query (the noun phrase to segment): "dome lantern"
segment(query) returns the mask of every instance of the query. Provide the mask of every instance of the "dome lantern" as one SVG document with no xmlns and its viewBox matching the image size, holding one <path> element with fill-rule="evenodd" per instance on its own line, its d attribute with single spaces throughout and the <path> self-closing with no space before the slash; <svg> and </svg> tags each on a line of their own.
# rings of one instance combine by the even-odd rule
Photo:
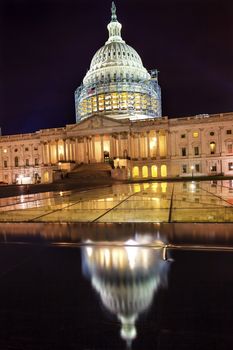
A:
<svg viewBox="0 0 233 350">
<path fill-rule="evenodd" d="M 108 44 L 112 42 L 120 42 L 125 43 L 122 39 L 121 35 L 121 31 L 122 25 L 118 22 L 116 12 L 116 7 L 114 2 L 112 2 L 112 6 L 111 11 L 112 15 L 111 18 L 111 22 L 109 23 L 107 27 L 109 32 L 109 38 L 106 44 Z"/>
</svg>

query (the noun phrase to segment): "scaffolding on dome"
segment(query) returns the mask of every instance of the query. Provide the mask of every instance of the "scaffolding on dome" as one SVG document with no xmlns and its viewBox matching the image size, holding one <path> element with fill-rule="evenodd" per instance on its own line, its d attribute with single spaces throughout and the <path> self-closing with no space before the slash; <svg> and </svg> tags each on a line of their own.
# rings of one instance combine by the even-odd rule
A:
<svg viewBox="0 0 233 350">
<path fill-rule="evenodd" d="M 81 85 L 75 92 L 76 122 L 78 122 L 94 114 L 113 115 L 115 119 L 120 119 L 129 118 L 130 120 L 151 119 L 161 117 L 161 90 L 157 78 L 157 74 L 151 75 L 151 79 L 144 81 L 138 81 L 129 77 L 124 79 L 115 75 L 112 79 L 109 75 L 108 79 L 101 79 L 92 84 L 86 85 Z"/>
</svg>

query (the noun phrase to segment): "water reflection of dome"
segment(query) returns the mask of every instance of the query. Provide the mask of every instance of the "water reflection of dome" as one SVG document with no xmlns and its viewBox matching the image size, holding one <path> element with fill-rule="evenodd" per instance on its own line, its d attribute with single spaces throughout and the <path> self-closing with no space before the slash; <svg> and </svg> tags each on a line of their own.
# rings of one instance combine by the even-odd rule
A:
<svg viewBox="0 0 233 350">
<path fill-rule="evenodd" d="M 121 324 L 121 337 L 130 345 L 132 341 L 137 335 L 136 326 L 135 324 L 139 315 L 149 309 L 152 304 L 154 295 L 159 286 L 163 285 L 166 280 L 167 273 L 167 262 L 162 259 L 162 250 L 161 245 L 154 249 L 147 247 L 142 247 L 135 245 L 136 241 L 129 241 L 123 246 L 105 246 L 95 245 L 83 247 L 83 268 L 90 278 L 93 286 L 100 296 L 102 302 L 106 309 L 117 316 Z"/>
</svg>

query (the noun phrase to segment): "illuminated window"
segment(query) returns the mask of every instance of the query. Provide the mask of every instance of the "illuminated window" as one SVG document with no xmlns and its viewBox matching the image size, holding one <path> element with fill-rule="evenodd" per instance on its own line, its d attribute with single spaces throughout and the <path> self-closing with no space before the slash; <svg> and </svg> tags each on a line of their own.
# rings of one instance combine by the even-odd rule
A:
<svg viewBox="0 0 233 350">
<path fill-rule="evenodd" d="M 166 165 L 162 165 L 161 168 L 161 177 L 166 177 L 167 175 L 167 166 Z"/>
<path fill-rule="evenodd" d="M 229 163 L 228 164 L 228 168 L 231 172 L 233 169 L 233 163 L 231 162 Z"/>
<path fill-rule="evenodd" d="M 134 167 L 133 168 L 133 178 L 138 177 L 139 177 L 139 168 L 140 167 L 136 166 Z"/>
<path fill-rule="evenodd" d="M 148 167 L 147 166 L 143 166 L 142 169 L 142 176 L 143 178 L 147 178 L 148 176 Z"/>
<path fill-rule="evenodd" d="M 193 137 L 196 138 L 200 135 L 199 134 L 196 130 L 194 133 L 193 131 Z"/>
<path fill-rule="evenodd" d="M 6 153 L 7 153 L 7 149 L 4 149 L 3 152 Z"/>
<path fill-rule="evenodd" d="M 157 166 L 156 165 L 152 165 L 151 168 L 151 173 L 152 177 L 157 177 L 158 176 L 157 171 Z"/>
<path fill-rule="evenodd" d="M 215 154 L 216 150 L 216 143 L 215 142 L 211 142 L 210 145 L 210 152 L 211 154 Z"/>
</svg>

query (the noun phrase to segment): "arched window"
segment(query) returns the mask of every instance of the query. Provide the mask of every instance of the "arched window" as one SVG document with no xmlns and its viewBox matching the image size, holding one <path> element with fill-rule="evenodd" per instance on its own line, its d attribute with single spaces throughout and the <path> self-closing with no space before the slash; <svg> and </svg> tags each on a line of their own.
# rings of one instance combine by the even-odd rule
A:
<svg viewBox="0 0 233 350">
<path fill-rule="evenodd" d="M 161 177 L 166 177 L 167 175 L 167 166 L 166 165 L 162 165 L 161 168 Z"/>
<path fill-rule="evenodd" d="M 157 167 L 156 165 L 152 165 L 151 168 L 151 176 L 153 177 L 157 177 L 158 176 Z"/>
<path fill-rule="evenodd" d="M 142 169 L 142 177 L 144 178 L 148 178 L 148 167 L 147 166 L 143 166 Z"/>
<path fill-rule="evenodd" d="M 18 167 L 19 165 L 19 159 L 16 155 L 15 160 L 15 167 Z"/>
<path fill-rule="evenodd" d="M 216 143 L 212 141 L 211 143 L 210 141 L 210 152 L 211 154 L 215 154 L 216 152 Z"/>
<path fill-rule="evenodd" d="M 132 171 L 133 177 L 133 178 L 138 177 L 139 177 L 139 167 L 138 166 L 134 166 L 133 169 L 133 173 Z"/>
</svg>

